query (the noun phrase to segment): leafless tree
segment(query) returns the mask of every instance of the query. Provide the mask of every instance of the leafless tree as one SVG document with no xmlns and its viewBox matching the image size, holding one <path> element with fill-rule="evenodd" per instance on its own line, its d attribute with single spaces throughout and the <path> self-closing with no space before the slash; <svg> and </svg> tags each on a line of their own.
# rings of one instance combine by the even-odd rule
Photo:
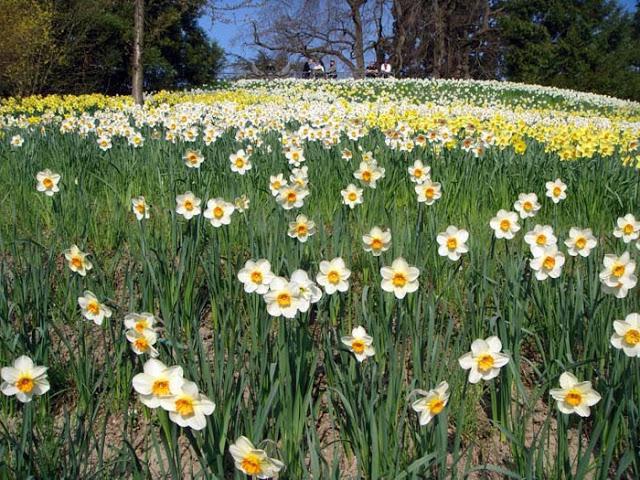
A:
<svg viewBox="0 0 640 480">
<path fill-rule="evenodd" d="M 392 45 L 392 62 L 396 70 L 410 76 L 453 77 L 461 78 L 476 77 L 495 77 L 499 50 L 496 26 L 496 19 L 500 12 L 496 0 L 393 0 L 392 13 L 394 21 L 394 31 Z"/>
<path fill-rule="evenodd" d="M 373 6 L 381 4 L 383 0 L 283 0 L 276 7 L 272 4 L 261 12 L 260 18 L 251 22 L 253 38 L 252 45 L 268 50 L 302 55 L 308 57 L 334 56 L 342 62 L 357 79 L 363 77 L 365 69 L 365 52 L 376 47 L 376 42 L 371 40 L 377 32 L 376 27 L 382 27 L 381 22 L 375 22 L 374 15 L 381 10 L 380 6 L 377 11 Z"/>
</svg>

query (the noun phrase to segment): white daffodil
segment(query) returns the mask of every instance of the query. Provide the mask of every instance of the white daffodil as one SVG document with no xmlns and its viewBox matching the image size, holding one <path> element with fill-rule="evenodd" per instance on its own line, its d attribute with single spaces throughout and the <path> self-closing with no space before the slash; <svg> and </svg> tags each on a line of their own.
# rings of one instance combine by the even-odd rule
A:
<svg viewBox="0 0 640 480">
<path fill-rule="evenodd" d="M 354 209 L 356 205 L 363 203 L 363 189 L 357 187 L 353 184 L 349 184 L 345 189 L 341 190 L 342 200 L 342 204 L 349 206 L 350 209 Z"/>
<path fill-rule="evenodd" d="M 415 186 L 414 189 L 417 195 L 417 201 L 420 203 L 424 203 L 427 205 L 431 205 L 441 197 L 441 184 L 437 182 L 433 182 L 430 178 L 426 178 L 423 183 Z"/>
<path fill-rule="evenodd" d="M 461 256 L 463 254 L 468 252 L 468 247 L 466 243 L 469 237 L 468 230 L 460 229 L 454 226 L 449 226 L 446 231 L 437 235 L 436 239 L 439 246 L 438 253 L 441 256 L 446 257 L 453 261 L 457 261 Z"/>
<path fill-rule="evenodd" d="M 283 174 L 279 174 L 275 176 L 270 176 L 269 186 L 271 193 L 274 197 L 278 196 L 280 190 L 288 185 L 287 181 L 285 180 Z"/>
<path fill-rule="evenodd" d="M 378 167 L 375 161 L 362 161 L 359 166 L 358 170 L 354 173 L 354 177 L 362 182 L 364 185 L 375 189 L 376 187 L 377 181 L 384 177 L 385 172 L 385 168 Z"/>
<path fill-rule="evenodd" d="M 75 244 L 68 249 L 63 252 L 68 265 L 71 270 L 72 271 L 82 276 L 86 276 L 87 271 L 91 270 L 93 266 L 91 262 L 86 258 L 90 254 L 82 252 Z"/>
<path fill-rule="evenodd" d="M 228 448 L 234 460 L 235 467 L 246 475 L 260 479 L 266 479 L 275 477 L 284 466 L 280 460 L 268 457 L 265 451 L 257 448 L 245 437 L 241 436 Z"/>
<path fill-rule="evenodd" d="M 423 394 L 423 395 L 412 403 L 412 409 L 419 414 L 419 422 L 421 426 L 427 425 L 436 415 L 440 414 L 447 404 L 449 397 L 449 386 L 447 382 L 443 381 L 434 389 L 427 391 L 429 392 L 418 391 Z"/>
<path fill-rule="evenodd" d="M 607 293 L 613 294 L 618 298 L 625 298 L 629 290 L 637 285 L 637 278 L 634 273 L 636 266 L 636 262 L 631 259 L 629 252 L 625 252 L 620 256 L 609 254 L 605 255 L 603 261 L 605 269 L 598 275 L 603 285 L 603 290 Z"/>
<path fill-rule="evenodd" d="M 308 239 L 308 238 L 316 233 L 316 227 L 315 222 L 309 219 L 306 215 L 301 214 L 296 217 L 295 221 L 289 223 L 288 234 L 289 237 L 298 239 L 301 243 L 305 243 Z"/>
<path fill-rule="evenodd" d="M 316 277 L 317 283 L 322 286 L 328 295 L 333 295 L 336 291 L 341 292 L 345 292 L 349 289 L 349 284 L 348 280 L 352 272 L 346 267 L 344 260 L 340 257 L 336 257 L 330 261 L 321 261 L 319 265 L 319 272 Z"/>
<path fill-rule="evenodd" d="M 601 396 L 593 389 L 590 381 L 581 382 L 572 374 L 568 372 L 564 372 L 559 379 L 560 385 L 560 389 L 551 389 L 550 394 L 557 402 L 558 409 L 563 413 L 567 414 L 576 413 L 582 417 L 588 417 L 590 414 L 590 407 L 601 401 Z"/>
<path fill-rule="evenodd" d="M 99 302 L 96 296 L 90 290 L 85 290 L 82 296 L 78 297 L 78 303 L 81 309 L 83 315 L 87 320 L 92 321 L 97 325 L 102 325 L 104 318 L 110 318 L 112 314 L 111 309 Z"/>
<path fill-rule="evenodd" d="M 170 397 L 161 399 L 160 402 L 161 407 L 169 412 L 169 417 L 173 422 L 182 427 L 189 427 L 194 430 L 201 430 L 205 428 L 207 423 L 206 416 L 211 415 L 215 409 L 215 403 L 203 394 L 199 392 L 197 385 L 193 382 L 185 380 L 182 385 L 180 391 L 176 394 Z"/>
<path fill-rule="evenodd" d="M 558 178 L 554 181 L 550 181 L 545 183 L 546 189 L 546 196 L 550 198 L 555 204 L 559 203 L 562 200 L 566 199 L 567 195 L 566 191 L 568 186 Z"/>
<path fill-rule="evenodd" d="M 502 347 L 500 339 L 494 335 L 485 339 L 476 339 L 471 345 L 471 351 L 459 358 L 459 363 L 462 368 L 469 371 L 468 381 L 473 384 L 477 383 L 481 380 L 489 380 L 498 376 L 500 369 L 509 362 L 509 357 L 501 353 Z"/>
<path fill-rule="evenodd" d="M 201 198 L 196 197 L 192 192 L 188 191 L 183 194 L 176 196 L 176 213 L 183 216 L 185 219 L 189 220 L 195 216 L 200 215 L 201 211 Z"/>
<path fill-rule="evenodd" d="M 282 316 L 286 318 L 294 318 L 298 310 L 299 303 L 300 287 L 296 284 L 282 277 L 275 276 L 272 280 L 269 286 L 269 290 L 263 297 L 267 305 L 267 310 L 270 315 L 275 317 Z"/>
<path fill-rule="evenodd" d="M 0 372 L 0 375 L 3 381 L 0 386 L 0 390 L 4 395 L 11 396 L 15 395 L 18 400 L 23 403 L 29 403 L 34 395 L 42 395 L 47 392 L 50 388 L 46 373 L 47 367 L 35 365 L 33 361 L 28 357 L 24 355 L 14 360 L 13 366 L 3 367 Z"/>
<path fill-rule="evenodd" d="M 362 236 L 362 240 L 364 245 L 364 250 L 371 253 L 375 256 L 379 256 L 390 248 L 392 236 L 391 235 L 391 231 L 387 229 L 383 231 L 381 228 L 376 226 L 372 228 L 370 232 Z"/>
<path fill-rule="evenodd" d="M 242 148 L 235 153 L 231 154 L 229 158 L 231 166 L 231 170 L 236 173 L 243 175 L 252 168 L 252 164 L 248 156 Z"/>
<path fill-rule="evenodd" d="M 132 210 L 138 221 L 150 218 L 149 208 L 143 196 L 137 196 L 139 197 L 132 198 L 131 202 L 132 206 Z"/>
<path fill-rule="evenodd" d="M 48 169 L 42 171 L 37 173 L 36 177 L 37 183 L 36 187 L 37 191 L 42 192 L 48 196 L 52 196 L 60 190 L 58 185 L 61 179 L 61 175 L 53 172 Z"/>
<path fill-rule="evenodd" d="M 423 183 L 430 178 L 430 174 L 431 170 L 429 166 L 425 166 L 422 161 L 416 160 L 412 166 L 408 167 L 408 171 L 410 178 L 411 182 L 418 184 L 418 185 Z"/>
<path fill-rule="evenodd" d="M 540 210 L 541 206 L 535 193 L 529 193 L 527 194 L 523 193 L 519 195 L 518 200 L 514 204 L 514 208 L 519 214 L 522 219 L 533 217 L 537 214 L 538 210 Z"/>
<path fill-rule="evenodd" d="M 245 194 L 240 195 L 240 196 L 235 198 L 233 204 L 235 208 L 235 210 L 239 212 L 240 213 L 244 213 L 248 210 L 250 205 L 250 201 L 249 197 Z"/>
<path fill-rule="evenodd" d="M 235 210 L 235 206 L 221 198 L 209 199 L 206 208 L 203 214 L 204 217 L 209 220 L 212 226 L 217 228 L 231 223 L 231 216 Z"/>
<path fill-rule="evenodd" d="M 418 289 L 419 285 L 418 279 L 419 275 L 419 269 L 413 266 L 410 266 L 404 258 L 400 257 L 394 260 L 390 266 L 381 267 L 380 272 L 382 277 L 381 286 L 382 290 L 394 293 L 396 298 L 401 299 L 405 297 L 407 293 L 413 293 Z"/>
<path fill-rule="evenodd" d="M 341 338 L 341 342 L 348 347 L 350 351 L 354 354 L 358 362 L 362 362 L 367 358 L 375 354 L 375 350 L 373 346 L 373 338 L 367 334 L 366 330 L 361 325 L 352 329 L 351 335 L 344 336 Z"/>
<path fill-rule="evenodd" d="M 11 137 L 10 143 L 11 147 L 17 148 L 21 147 L 24 143 L 24 138 L 20 135 L 15 135 Z"/>
<path fill-rule="evenodd" d="M 617 227 L 612 234 L 617 238 L 621 238 L 624 243 L 630 243 L 640 237 L 640 223 L 632 214 L 628 214 L 623 217 L 617 218 Z"/>
<path fill-rule="evenodd" d="M 187 150 L 183 157 L 182 157 L 184 162 L 187 167 L 199 169 L 201 165 L 204 161 L 204 157 L 199 150 Z"/>
<path fill-rule="evenodd" d="M 618 349 L 622 349 L 627 356 L 632 357 L 640 357 L 640 314 L 636 313 L 632 313 L 626 316 L 625 320 L 617 320 L 613 322 L 614 332 L 610 340 L 611 344 Z"/>
<path fill-rule="evenodd" d="M 535 271 L 535 275 L 538 280 L 544 280 L 548 278 L 558 278 L 561 274 L 563 266 L 565 262 L 565 258 L 563 253 L 559 251 L 556 245 L 552 245 L 542 249 L 535 249 L 534 258 L 530 259 L 530 267 Z"/>
<path fill-rule="evenodd" d="M 154 330 L 146 329 L 139 331 L 135 329 L 131 329 L 126 332 L 126 338 L 131 344 L 132 349 L 137 355 L 148 354 L 153 358 L 157 357 L 159 354 L 154 346 L 157 341 L 157 334 Z"/>
<path fill-rule="evenodd" d="M 592 249 L 596 247 L 597 243 L 597 240 L 592 233 L 591 229 L 581 229 L 572 227 L 569 232 L 569 238 L 564 242 L 568 249 L 569 255 L 576 256 L 588 257 Z"/>
<path fill-rule="evenodd" d="M 535 256 L 539 252 L 543 251 L 550 246 L 555 246 L 557 243 L 557 238 L 554 233 L 552 227 L 549 225 L 542 225 L 536 224 L 534 229 L 526 233 L 524 237 L 525 242 L 529 245 L 531 253 Z"/>
<path fill-rule="evenodd" d="M 141 334 L 146 329 L 153 330 L 156 322 L 156 318 L 153 314 L 146 312 L 140 313 L 131 313 L 127 314 L 124 318 L 124 324 L 126 329 L 132 329 L 137 331 Z"/>
<path fill-rule="evenodd" d="M 269 261 L 265 259 L 260 259 L 256 261 L 249 260 L 245 263 L 244 267 L 239 271 L 237 277 L 239 281 L 243 283 L 245 292 L 250 293 L 254 292 L 261 295 L 265 294 L 269 290 L 269 286 L 271 282 L 275 277 L 271 270 L 271 265 Z"/>
<path fill-rule="evenodd" d="M 143 366 L 143 372 L 135 375 L 132 380 L 133 389 L 140 395 L 140 401 L 149 408 L 156 408 L 160 406 L 162 401 L 180 394 L 184 381 L 182 368 L 178 366 L 167 367 L 164 363 L 156 359 L 148 359 Z"/>
<path fill-rule="evenodd" d="M 298 310 L 303 313 L 308 311 L 311 304 L 317 303 L 322 298 L 322 291 L 309 277 L 307 272 L 299 269 L 293 272 L 291 276 L 291 282 L 299 287 L 298 302 Z"/>
<path fill-rule="evenodd" d="M 518 222 L 518 214 L 514 212 L 510 212 L 502 209 L 497 212 L 495 217 L 490 220 L 490 226 L 494 231 L 495 237 L 498 239 L 513 239 L 515 235 L 521 228 Z"/>
<path fill-rule="evenodd" d="M 276 200 L 283 209 L 288 210 L 295 208 L 301 208 L 304 204 L 304 200 L 309 193 L 308 189 L 297 186 L 284 186 L 279 192 Z"/>
</svg>

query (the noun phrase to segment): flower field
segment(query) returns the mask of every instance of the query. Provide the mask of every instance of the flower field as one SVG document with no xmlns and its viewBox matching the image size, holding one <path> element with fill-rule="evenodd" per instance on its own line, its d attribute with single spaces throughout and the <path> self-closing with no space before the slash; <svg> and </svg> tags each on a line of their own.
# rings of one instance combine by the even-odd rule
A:
<svg viewBox="0 0 640 480">
<path fill-rule="evenodd" d="M 380 80 L 321 82 L 290 81 L 229 83 L 198 91 L 150 93 L 142 109 L 123 96 L 36 97 L 3 100 L 0 104 L 0 465 L 0 478 L 280 478 L 285 479 L 577 478 L 640 478 L 640 293 L 637 264 L 640 257 L 640 104 L 590 94 L 499 82 Z"/>
</svg>

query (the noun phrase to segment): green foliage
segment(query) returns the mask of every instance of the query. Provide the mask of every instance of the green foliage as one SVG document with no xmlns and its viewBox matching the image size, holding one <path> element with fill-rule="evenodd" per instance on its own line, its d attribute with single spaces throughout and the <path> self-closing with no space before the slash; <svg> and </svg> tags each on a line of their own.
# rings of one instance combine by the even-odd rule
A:
<svg viewBox="0 0 640 480">
<path fill-rule="evenodd" d="M 617 2 L 609 0 L 505 0 L 500 3 L 505 12 L 499 18 L 499 26 L 503 43 L 505 76 L 511 80 L 596 92 L 627 98 L 640 99 L 640 74 L 637 67 L 640 63 L 640 36 L 637 12 L 635 22 L 632 16 L 622 11 Z"/>
<path fill-rule="evenodd" d="M 129 93 L 130 89 L 130 70 L 133 29 L 133 3 L 127 0 L 53 0 L 35 8 L 30 8 L 30 2 L 17 2 L 13 0 L 0 0 L 1 10 L 16 12 L 8 17 L 21 20 L 1 23 L 3 32 L 17 41 L 0 40 L 0 75 L 4 74 L 12 81 L 4 82 L 0 94 L 9 95 L 39 93 L 88 93 L 99 92 L 113 94 Z M 203 85 L 213 81 L 222 64 L 223 52 L 215 42 L 210 41 L 197 23 L 205 4 L 205 0 L 146 0 L 144 45 L 145 91 Z M 22 51 L 20 64 L 25 66 L 21 69 L 15 68 L 8 70 L 3 66 L 2 58 Z M 20 81 L 23 77 L 40 80 L 27 83 Z M 48 55 L 44 58 L 35 55 L 42 51 Z M 33 71 L 44 72 L 37 76 Z"/>
</svg>

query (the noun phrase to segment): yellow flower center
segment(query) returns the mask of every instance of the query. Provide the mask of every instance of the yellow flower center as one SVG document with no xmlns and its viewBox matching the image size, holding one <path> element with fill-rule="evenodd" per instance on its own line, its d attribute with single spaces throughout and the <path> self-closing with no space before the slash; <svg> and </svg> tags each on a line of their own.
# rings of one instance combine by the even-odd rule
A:
<svg viewBox="0 0 640 480">
<path fill-rule="evenodd" d="M 335 284 L 339 283 L 340 279 L 340 275 L 339 274 L 336 270 L 331 270 L 327 275 L 327 277 L 330 283 Z"/>
<path fill-rule="evenodd" d="M 135 208 L 138 213 L 143 214 L 145 213 L 146 209 L 145 205 L 142 203 L 138 203 Z"/>
<path fill-rule="evenodd" d="M 489 370 L 493 367 L 495 362 L 493 356 L 490 354 L 486 353 L 480 355 L 477 360 L 477 364 L 479 369 L 485 371 Z"/>
<path fill-rule="evenodd" d="M 140 351 L 145 352 L 149 347 L 148 340 L 144 337 L 138 337 L 134 342 L 135 347 Z"/>
<path fill-rule="evenodd" d="M 15 385 L 17 389 L 24 393 L 29 393 L 33 390 L 34 386 L 34 382 L 32 377 L 24 374 L 17 378 Z"/>
<path fill-rule="evenodd" d="M 381 249 L 383 247 L 383 243 L 382 240 L 378 238 L 374 238 L 371 243 L 371 248 L 376 251 Z"/>
<path fill-rule="evenodd" d="M 283 292 L 284 293 L 280 293 L 277 297 L 277 302 L 280 307 L 289 307 L 291 304 L 291 296 L 289 293 Z"/>
<path fill-rule="evenodd" d="M 297 194 L 294 192 L 292 191 L 288 193 L 287 197 L 287 201 L 291 203 L 295 202 L 297 198 Z"/>
<path fill-rule="evenodd" d="M 585 237 L 580 237 L 576 240 L 575 244 L 578 249 L 583 249 L 586 245 L 587 241 Z"/>
<path fill-rule="evenodd" d="M 620 263 L 616 263 L 612 268 L 612 270 L 613 274 L 617 277 L 622 277 L 624 274 L 626 269 L 624 265 Z"/>
<path fill-rule="evenodd" d="M 97 315 L 98 314 L 100 310 L 100 306 L 98 302 L 96 301 L 92 301 L 87 304 L 87 311 L 93 315 Z"/>
<path fill-rule="evenodd" d="M 299 224 L 297 227 L 297 233 L 299 236 L 303 236 L 307 234 L 308 233 L 308 229 L 306 225 L 302 224 Z"/>
<path fill-rule="evenodd" d="M 147 327 L 148 329 L 148 324 L 146 320 L 141 320 L 137 321 L 134 327 L 134 328 L 137 332 L 142 333 Z"/>
<path fill-rule="evenodd" d="M 523 203 L 523 209 L 528 212 L 532 210 L 533 208 L 533 206 L 531 202 L 527 201 Z"/>
<path fill-rule="evenodd" d="M 282 186 L 280 181 L 274 181 L 271 185 L 273 189 L 278 190 L 282 187 L 280 186 Z"/>
<path fill-rule="evenodd" d="M 254 476 L 258 475 L 262 473 L 261 459 L 257 455 L 253 453 L 249 453 L 242 459 L 241 466 L 242 469 L 247 475 Z"/>
<path fill-rule="evenodd" d="M 42 182 L 46 189 L 50 189 L 52 188 L 54 184 L 51 178 L 47 177 Z"/>
<path fill-rule="evenodd" d="M 73 267 L 77 269 L 81 268 L 83 264 L 83 262 L 82 258 L 78 256 L 73 256 L 70 262 Z"/>
<path fill-rule="evenodd" d="M 505 219 L 503 219 L 500 223 L 500 229 L 503 231 L 507 231 L 510 229 L 511 223 L 509 220 Z"/>
<path fill-rule="evenodd" d="M 348 200 L 352 202 L 355 202 L 357 199 L 357 194 L 354 192 L 349 192 L 348 195 Z"/>
<path fill-rule="evenodd" d="M 169 380 L 157 380 L 153 382 L 152 389 L 152 394 L 158 396 L 165 396 L 170 394 L 169 385 Z"/>
<path fill-rule="evenodd" d="M 370 182 L 372 177 L 372 173 L 370 171 L 366 170 L 363 172 L 362 173 L 362 180 L 368 183 L 369 182 Z"/>
<path fill-rule="evenodd" d="M 422 177 L 423 172 L 422 169 L 418 168 L 417 167 L 414 171 L 414 175 L 417 179 L 418 178 Z"/>
<path fill-rule="evenodd" d="M 555 186 L 552 192 L 554 197 L 556 197 L 560 196 L 562 191 L 560 187 L 559 186 Z"/>
<path fill-rule="evenodd" d="M 292 158 L 294 161 L 298 161 L 300 157 L 300 154 L 297 152 L 293 152 L 292 154 Z"/>
<path fill-rule="evenodd" d="M 575 389 L 571 389 L 566 393 L 565 398 L 565 402 L 574 407 L 580 405 L 582 402 L 582 396 L 581 392 Z"/>
<path fill-rule="evenodd" d="M 194 414 L 194 403 L 192 398 L 188 397 L 181 397 L 175 401 L 175 406 L 176 410 L 181 416 L 185 417 L 190 416 Z"/>
<path fill-rule="evenodd" d="M 424 194 L 426 198 L 431 199 L 434 197 L 435 193 L 435 191 L 433 187 L 428 187 L 424 189 Z"/>
<path fill-rule="evenodd" d="M 456 238 L 454 237 L 450 237 L 447 241 L 447 248 L 450 250 L 455 250 L 457 247 L 458 243 Z"/>
<path fill-rule="evenodd" d="M 235 164 L 237 168 L 241 168 L 243 167 L 245 162 L 244 161 L 242 158 L 237 158 L 235 162 Z"/>
<path fill-rule="evenodd" d="M 188 200 L 184 201 L 184 206 L 185 210 L 190 211 L 191 211 L 194 209 L 194 205 L 192 201 L 191 200 Z"/>
<path fill-rule="evenodd" d="M 263 280 L 263 274 L 259 271 L 253 271 L 251 274 L 251 280 L 252 282 L 257 284 L 261 284 Z"/>
<path fill-rule="evenodd" d="M 407 280 L 406 276 L 402 273 L 397 272 L 399 273 L 395 273 L 393 277 L 392 282 L 395 287 L 403 287 L 407 284 Z"/>
<path fill-rule="evenodd" d="M 629 223 L 625 225 L 623 229 L 624 234 L 627 235 L 632 234 L 634 230 L 634 226 L 631 224 Z"/>
<path fill-rule="evenodd" d="M 640 343 L 640 331 L 636 329 L 629 329 L 624 335 L 624 342 L 627 344 L 634 346 Z"/>
<path fill-rule="evenodd" d="M 541 246 L 546 244 L 547 242 L 547 238 L 545 234 L 539 234 L 536 238 L 536 243 Z"/>
<path fill-rule="evenodd" d="M 435 397 L 428 402 L 427 406 L 429 410 L 432 415 L 436 415 L 440 413 L 443 409 L 445 405 L 445 402 L 439 397 Z"/>
<path fill-rule="evenodd" d="M 216 206 L 213 211 L 214 217 L 217 219 L 219 219 L 223 217 L 224 213 L 223 209 L 221 208 L 222 207 Z"/>
<path fill-rule="evenodd" d="M 544 260 L 543 265 L 545 269 L 549 270 L 553 269 L 556 263 L 556 261 L 554 257 L 552 256 L 546 256 Z"/>
<path fill-rule="evenodd" d="M 190 153 L 188 156 L 188 160 L 190 164 L 196 164 L 198 159 L 197 155 L 193 153 Z"/>
<path fill-rule="evenodd" d="M 360 354 L 364 352 L 365 348 L 365 344 L 363 340 L 359 339 L 354 339 L 351 345 L 352 349 L 355 353 Z"/>
</svg>

